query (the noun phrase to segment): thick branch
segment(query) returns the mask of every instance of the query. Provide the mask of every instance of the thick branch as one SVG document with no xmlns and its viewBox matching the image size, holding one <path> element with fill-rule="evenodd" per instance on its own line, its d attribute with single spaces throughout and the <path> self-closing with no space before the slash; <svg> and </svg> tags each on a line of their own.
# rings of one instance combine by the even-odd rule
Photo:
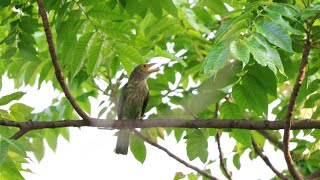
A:
<svg viewBox="0 0 320 180">
<path fill-rule="evenodd" d="M 68 99 L 72 106 L 75 110 L 83 119 L 85 121 L 88 123 L 92 120 L 91 119 L 81 108 L 78 104 L 75 99 L 71 94 L 65 82 L 65 79 L 59 64 L 58 61 L 57 55 L 55 49 L 51 31 L 46 12 L 44 5 L 42 0 L 37 0 L 39 12 L 42 18 L 44 29 L 46 36 L 52 61 L 55 71 L 56 77 L 67 99 Z"/>
<path fill-rule="evenodd" d="M 224 162 L 223 153 L 221 147 L 220 138 L 221 134 L 221 130 L 219 129 L 216 135 L 216 139 L 218 147 L 219 155 L 220 162 L 220 166 L 224 172 L 224 173 L 229 180 L 232 180 L 231 172 L 229 171 L 228 170 L 225 163 Z"/>
<path fill-rule="evenodd" d="M 210 179 L 217 180 L 218 180 L 217 178 L 198 168 L 190 164 L 178 157 L 172 153 L 167 149 L 152 141 L 148 138 L 138 131 L 134 129 L 133 132 L 142 139 L 151 145 L 154 146 L 168 154 L 171 157 L 187 167 L 192 169 L 199 173 L 200 174 Z"/>
<path fill-rule="evenodd" d="M 255 151 L 261 158 L 265 163 L 266 165 L 270 167 L 270 168 L 279 178 L 283 180 L 287 180 L 288 178 L 278 171 L 271 163 L 268 157 L 263 154 L 261 149 L 258 146 L 255 140 L 254 139 L 253 137 L 252 140 L 252 144 Z"/>
<path fill-rule="evenodd" d="M 108 120 L 104 119 L 93 119 L 92 123 L 89 124 L 82 120 L 69 120 L 47 121 L 33 121 L 21 122 L 6 120 L 0 120 L 0 126 L 4 126 L 15 127 L 22 129 L 29 130 L 27 131 L 33 130 L 49 128 L 77 127 L 89 126 L 90 127 L 101 127 L 111 129 L 121 129 L 144 128 L 160 127 L 183 128 L 232 128 L 237 129 L 260 130 L 275 130 L 284 129 L 284 121 L 275 121 L 247 120 L 232 120 L 222 119 L 218 120 L 208 119 L 186 120 L 182 119 L 159 119 L 137 120 L 116 120 L 112 119 Z M 292 124 L 292 130 L 301 129 L 320 129 L 320 120 L 301 120 L 299 121 L 294 121 Z"/>
<path fill-rule="evenodd" d="M 307 35 L 306 42 L 303 54 L 301 60 L 301 62 L 299 72 L 294 86 L 291 95 L 288 106 L 288 109 L 284 124 L 284 135 L 283 139 L 284 149 L 284 156 L 290 173 L 293 177 L 295 179 L 303 179 L 301 174 L 295 169 L 293 161 L 291 155 L 289 147 L 290 137 L 290 131 L 292 127 L 292 118 L 294 110 L 296 99 L 302 83 L 305 77 L 307 62 L 308 64 L 308 58 L 311 48 L 311 44 L 310 40 L 311 30 L 312 24 L 309 24 Z"/>
</svg>

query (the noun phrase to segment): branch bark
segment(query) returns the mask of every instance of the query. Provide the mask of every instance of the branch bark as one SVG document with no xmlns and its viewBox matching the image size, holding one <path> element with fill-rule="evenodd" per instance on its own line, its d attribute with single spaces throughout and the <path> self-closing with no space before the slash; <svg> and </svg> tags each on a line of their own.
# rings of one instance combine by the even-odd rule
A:
<svg viewBox="0 0 320 180">
<path fill-rule="evenodd" d="M 65 82 L 65 79 L 62 71 L 59 64 L 57 55 L 55 49 L 49 22 L 48 19 L 44 5 L 42 0 L 37 0 L 38 7 L 40 15 L 41 15 L 44 29 L 46 35 L 47 41 L 49 47 L 49 51 L 51 56 L 52 62 L 55 69 L 55 74 L 58 81 L 67 99 L 68 99 L 72 106 L 78 114 L 82 117 L 85 122 L 89 124 L 91 120 L 91 119 L 81 108 L 78 104 L 75 99 L 72 95 Z"/>
<path fill-rule="evenodd" d="M 216 135 L 216 139 L 218 147 L 219 155 L 220 162 L 220 166 L 224 172 L 226 176 L 229 180 L 232 180 L 232 176 L 230 171 L 228 171 L 228 170 L 225 163 L 224 164 L 223 157 L 224 155 L 223 154 L 220 141 L 221 131 L 220 129 L 219 129 Z"/>
<path fill-rule="evenodd" d="M 22 129 L 29 130 L 27 131 L 49 128 L 78 127 L 82 127 L 86 126 L 91 127 L 100 127 L 110 129 L 122 129 L 145 128 L 161 127 L 182 128 L 231 128 L 238 129 L 261 130 L 275 130 L 284 129 L 284 121 L 275 121 L 247 120 L 235 120 L 219 119 L 221 120 L 205 119 L 190 120 L 180 119 L 157 119 L 135 120 L 126 120 L 104 119 L 95 119 L 93 118 L 91 123 L 89 124 L 82 120 L 69 120 L 47 121 L 30 121 L 22 122 L 7 120 L 0 120 L 0 126 L 4 126 L 15 127 Z M 320 120 L 308 120 L 293 121 L 291 129 L 295 130 L 298 129 L 320 129 Z"/>
<path fill-rule="evenodd" d="M 210 179 L 214 180 L 218 180 L 219 179 L 215 177 L 200 169 L 190 164 L 178 157 L 172 153 L 167 149 L 152 141 L 148 138 L 138 131 L 134 129 L 133 132 L 139 137 L 151 145 L 158 148 L 166 153 L 171 157 L 187 167 L 192 169 L 199 173 L 200 174 Z"/>
<path fill-rule="evenodd" d="M 292 118 L 294 110 L 296 99 L 302 83 L 305 78 L 306 68 L 308 61 L 308 57 L 310 53 L 311 47 L 311 42 L 310 38 L 311 34 L 311 28 L 313 23 L 308 23 L 308 29 L 306 33 L 307 34 L 304 51 L 301 60 L 301 62 L 297 78 L 294 86 L 291 95 L 288 106 L 288 110 L 286 116 L 284 124 L 284 135 L 283 139 L 284 151 L 284 156 L 290 173 L 293 177 L 295 179 L 303 179 L 302 175 L 295 169 L 293 160 L 292 159 L 289 147 L 290 139 L 290 131 L 292 128 Z"/>
<path fill-rule="evenodd" d="M 268 157 L 263 154 L 261 149 L 258 146 L 256 142 L 252 136 L 252 144 L 255 151 L 261 158 L 265 163 L 266 165 L 270 167 L 270 168 L 280 179 L 284 180 L 288 180 L 289 179 L 285 176 L 274 167 L 271 163 Z"/>
</svg>

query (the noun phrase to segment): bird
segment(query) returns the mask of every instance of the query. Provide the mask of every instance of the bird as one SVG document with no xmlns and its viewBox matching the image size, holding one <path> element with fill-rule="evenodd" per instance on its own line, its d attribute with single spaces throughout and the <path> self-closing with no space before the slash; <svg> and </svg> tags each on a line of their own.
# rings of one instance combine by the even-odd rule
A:
<svg viewBox="0 0 320 180">
<path fill-rule="evenodd" d="M 144 115 L 148 103 L 149 97 L 149 89 L 147 84 L 147 80 L 150 74 L 159 71 L 158 69 L 152 69 L 150 68 L 157 63 L 150 63 L 148 64 L 141 64 L 135 67 L 130 76 L 127 83 L 123 87 L 119 99 L 118 108 L 118 120 L 127 119 L 142 119 Z M 118 133 L 117 143 L 116 144 L 115 153 L 125 155 L 128 153 L 129 141 L 130 133 L 130 129 L 120 129 Z"/>
</svg>

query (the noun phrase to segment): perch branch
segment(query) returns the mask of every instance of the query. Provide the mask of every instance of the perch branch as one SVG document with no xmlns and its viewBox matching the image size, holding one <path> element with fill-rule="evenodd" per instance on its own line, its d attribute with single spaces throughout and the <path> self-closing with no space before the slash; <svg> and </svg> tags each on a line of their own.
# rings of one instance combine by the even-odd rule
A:
<svg viewBox="0 0 320 180">
<path fill-rule="evenodd" d="M 49 47 L 49 51 L 51 56 L 52 62 L 55 69 L 55 74 L 58 81 L 67 99 L 68 99 L 72 106 L 75 110 L 83 119 L 86 123 L 90 123 L 91 119 L 81 108 L 78 104 L 75 99 L 72 95 L 65 82 L 65 79 L 62 71 L 59 64 L 57 55 L 55 49 L 52 34 L 48 20 L 48 19 L 44 5 L 42 0 L 37 0 L 38 7 L 40 15 L 41 15 L 44 29 L 46 35 L 47 41 Z"/>
<path fill-rule="evenodd" d="M 160 145 L 154 142 L 148 138 L 138 131 L 134 129 L 133 132 L 139 137 L 151 145 L 154 146 L 168 154 L 171 157 L 187 167 L 192 169 L 199 173 L 200 174 L 210 179 L 217 180 L 218 180 L 217 178 L 198 168 L 190 164 L 178 157 L 172 153 L 167 149 Z"/>
<path fill-rule="evenodd" d="M 260 130 L 275 130 L 284 129 L 284 121 L 275 121 L 247 120 L 235 120 L 219 119 L 221 120 L 205 119 L 190 120 L 180 119 L 151 119 L 140 121 L 142 120 L 125 120 L 103 119 L 95 119 L 93 118 L 91 123 L 89 124 L 82 120 L 68 120 L 46 121 L 30 121 L 22 122 L 7 120 L 0 120 L 0 126 L 4 126 L 15 127 L 29 131 L 41 129 L 52 128 L 75 127 L 81 127 L 85 126 L 92 127 L 98 127 L 112 129 L 122 129 L 145 128 L 161 127 L 166 128 L 170 127 L 175 128 L 230 128 L 237 129 Z M 320 120 L 308 120 L 293 121 L 291 129 L 295 130 L 300 129 L 320 129 Z"/>
</svg>

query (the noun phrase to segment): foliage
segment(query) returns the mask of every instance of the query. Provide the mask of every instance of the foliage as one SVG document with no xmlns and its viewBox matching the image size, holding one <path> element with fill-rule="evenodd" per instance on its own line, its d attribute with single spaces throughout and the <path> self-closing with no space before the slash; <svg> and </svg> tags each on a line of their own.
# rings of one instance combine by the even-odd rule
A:
<svg viewBox="0 0 320 180">
<path fill-rule="evenodd" d="M 162 65 L 163 73 L 158 74 L 156 79 L 148 79 L 151 96 L 148 109 L 155 108 L 157 112 L 149 117 L 178 118 L 213 118 L 215 103 L 220 103 L 219 116 L 225 119 L 271 119 L 270 113 L 276 115 L 276 120 L 284 118 L 291 90 L 295 80 L 303 51 L 307 24 L 314 21 L 312 28 L 312 47 L 305 80 L 299 93 L 293 116 L 296 120 L 306 118 L 318 119 L 320 115 L 319 98 L 319 41 L 320 35 L 319 6 L 318 1 L 307 3 L 302 0 L 277 2 L 243 0 L 239 1 L 223 0 L 198 0 L 190 2 L 186 0 L 99 0 L 44 0 L 51 26 L 60 64 L 71 92 L 83 109 L 89 113 L 91 108 L 88 97 L 98 98 L 98 94 L 102 92 L 111 98 L 101 102 L 99 115 L 109 118 L 116 118 L 115 102 L 123 81 L 136 65 L 147 62 L 156 57 L 167 59 Z M 38 88 L 44 82 L 52 82 L 53 87 L 61 91 L 55 76 L 40 18 L 37 11 L 37 3 L 33 0 L 0 0 L 0 75 L 9 77 L 15 84 L 15 88 L 38 85 Z M 20 171 L 30 171 L 21 167 L 21 163 L 27 163 L 26 151 L 34 153 L 39 162 L 44 156 L 44 140 L 54 151 L 57 146 L 57 136 L 62 135 L 65 139 L 69 138 L 67 129 L 52 129 L 31 132 L 16 141 L 9 138 L 16 132 L 18 128 L 0 127 L 0 173 L 5 179 L 22 178 Z M 10 106 L 9 110 L 0 109 L 1 119 L 19 121 L 38 119 L 44 121 L 78 118 L 66 98 L 58 98 L 42 112 L 33 113 L 33 108 L 21 103 L 16 103 Z M 295 130 L 293 140 L 298 144 L 292 151 L 294 160 L 303 174 L 308 175 L 319 168 L 319 131 L 314 129 L 310 131 Z M 190 160 L 198 158 L 209 168 L 212 159 L 208 156 L 208 138 L 217 132 L 201 129 L 194 130 L 176 129 L 167 129 L 167 134 L 174 133 L 178 141 L 185 137 L 187 144 L 186 152 Z M 222 129 L 237 141 L 233 162 L 235 167 L 241 168 L 240 158 L 246 149 L 254 154 L 251 141 L 254 131 Z M 131 143 L 131 151 L 142 164 L 146 158 L 147 149 L 142 141 L 133 135 Z M 0 99 L 1 106 L 20 99 L 26 93 L 22 92 L 12 92 Z M 156 128 L 142 132 L 156 142 L 157 137 L 163 138 L 164 129 Z M 314 137 L 315 141 L 299 140 L 300 133 Z M 265 138 L 256 138 L 258 145 L 263 148 Z M 279 103 L 272 110 L 270 106 L 276 99 Z M 194 173 L 188 175 L 189 179 L 197 178 Z M 107 84 L 106 89 L 101 89 L 101 82 Z M 169 103 L 162 103 L 166 98 Z M 0 87 L 4 86 L 1 80 Z"/>
</svg>

